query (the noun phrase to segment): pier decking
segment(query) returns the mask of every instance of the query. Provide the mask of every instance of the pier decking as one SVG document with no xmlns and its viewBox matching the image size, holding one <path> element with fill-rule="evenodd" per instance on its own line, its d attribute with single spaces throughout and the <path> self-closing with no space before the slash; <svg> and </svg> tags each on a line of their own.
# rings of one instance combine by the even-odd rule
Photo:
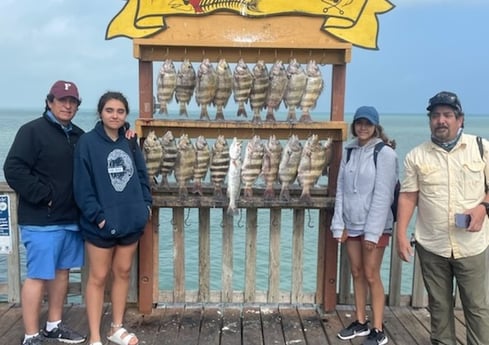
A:
<svg viewBox="0 0 489 345">
<path fill-rule="evenodd" d="M 325 345 L 349 344 L 358 345 L 362 343 L 362 337 L 349 341 L 341 341 L 336 336 L 337 331 L 350 323 L 355 316 L 350 305 L 338 305 L 334 312 L 321 315 L 315 305 L 241 305 L 180 304 L 164 306 L 154 309 L 151 315 L 141 315 L 136 308 L 130 308 L 126 314 L 125 327 L 138 335 L 141 345 L 192 344 L 207 345 L 302 345 Z M 429 312 L 424 308 L 400 307 L 386 307 L 385 312 L 385 329 L 390 345 L 429 345 Z M 23 331 L 21 307 L 1 302 L 0 307 L 0 344 L 19 344 Z M 84 305 L 71 305 L 66 307 L 64 320 L 73 327 L 83 333 L 88 331 Z M 465 330 L 462 310 L 457 310 L 457 344 L 465 345 Z M 103 320 L 103 335 L 107 332 L 111 319 L 109 306 L 106 304 Z M 42 309 L 42 323 L 46 317 L 46 309 Z M 111 344 L 106 339 L 103 344 Z"/>
</svg>

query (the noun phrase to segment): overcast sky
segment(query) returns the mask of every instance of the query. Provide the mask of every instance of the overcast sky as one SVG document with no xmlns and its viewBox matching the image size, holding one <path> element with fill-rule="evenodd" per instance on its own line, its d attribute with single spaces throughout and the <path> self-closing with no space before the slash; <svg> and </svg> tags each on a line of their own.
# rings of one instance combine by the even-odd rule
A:
<svg viewBox="0 0 489 345">
<path fill-rule="evenodd" d="M 487 23 L 489 12 L 489 0 L 394 0 L 395 9 L 379 16 L 380 26 L 378 42 L 379 50 L 370 50 L 353 47 L 352 60 L 347 67 L 346 101 L 345 112 L 353 112 L 358 106 L 366 104 L 373 105 L 382 113 L 424 113 L 428 97 L 441 90 L 450 90 L 459 93 L 466 114 L 489 114 L 486 103 L 489 93 L 489 27 Z M 79 87 L 83 100 L 82 109 L 94 109 L 100 95 L 107 90 L 119 90 L 127 95 L 133 109 L 137 110 L 138 98 L 138 63 L 133 57 L 131 40 L 122 37 L 105 41 L 105 31 L 110 21 L 124 6 L 125 2 L 120 0 L 86 1 L 62 0 L 0 0 L 0 43 L 1 47 L 0 82 L 0 108 L 26 108 L 43 109 L 45 96 L 51 85 L 57 79 L 73 80 Z M 325 95 L 321 97 L 318 107 L 329 111 L 330 80 L 326 79 Z M 179 109 L 173 102 L 168 109 Z"/>
</svg>

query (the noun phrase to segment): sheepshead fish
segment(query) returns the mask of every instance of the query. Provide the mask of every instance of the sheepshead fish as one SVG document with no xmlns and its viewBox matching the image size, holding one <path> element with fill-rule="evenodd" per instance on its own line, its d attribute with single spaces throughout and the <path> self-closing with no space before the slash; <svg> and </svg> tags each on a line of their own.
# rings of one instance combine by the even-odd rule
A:
<svg viewBox="0 0 489 345">
<path fill-rule="evenodd" d="M 274 111 L 278 110 L 286 89 L 288 81 L 286 70 L 281 60 L 277 60 L 272 66 L 269 73 L 270 77 L 269 86 L 266 99 L 267 114 L 266 115 L 266 121 L 275 121 Z"/>
<path fill-rule="evenodd" d="M 229 155 L 229 147 L 223 135 L 219 135 L 216 139 L 212 148 L 211 153 L 210 171 L 211 177 L 211 181 L 214 187 L 214 197 L 218 198 L 222 198 L 222 186 L 229 168 L 229 164 L 230 160 Z"/>
<path fill-rule="evenodd" d="M 283 149 L 281 144 L 279 140 L 277 140 L 275 135 L 270 135 L 269 139 L 264 149 L 263 163 L 262 164 L 261 174 L 265 182 L 264 199 L 269 200 L 273 199 L 275 196 L 273 185 L 277 180 L 279 167 Z"/>
<path fill-rule="evenodd" d="M 147 171 L 150 181 L 151 186 L 154 187 L 156 186 L 156 178 L 160 173 L 161 160 L 162 152 L 162 148 L 159 142 L 154 130 L 150 130 L 143 144 L 143 154 L 146 165 Z"/>
<path fill-rule="evenodd" d="M 323 171 L 326 160 L 326 151 L 319 141 L 319 138 L 317 134 L 312 134 L 307 140 L 302 153 L 298 171 L 297 180 L 302 188 L 302 192 L 300 197 L 300 201 L 310 202 L 311 198 L 310 194 L 310 190 L 316 183 Z"/>
<path fill-rule="evenodd" d="M 297 135 L 292 135 L 289 139 L 283 151 L 282 157 L 279 166 L 279 178 L 281 185 L 280 199 L 286 201 L 290 200 L 289 187 L 295 180 L 297 175 L 299 164 L 301 159 L 302 149 L 302 145 L 299 140 Z"/>
<path fill-rule="evenodd" d="M 241 178 L 244 186 L 243 194 L 246 199 L 251 199 L 253 195 L 253 191 L 252 189 L 253 185 L 257 179 L 261 171 L 263 159 L 264 151 L 264 146 L 259 135 L 254 135 L 247 145 L 241 171 Z"/>
<path fill-rule="evenodd" d="M 298 63 L 296 59 L 291 59 L 286 71 L 287 72 L 288 80 L 287 86 L 284 95 L 283 99 L 285 105 L 288 110 L 287 121 L 296 121 L 296 109 L 299 105 L 304 92 L 307 80 L 307 76 L 303 68 L 300 63 Z"/>
<path fill-rule="evenodd" d="M 249 98 L 252 85 L 253 78 L 252 74 L 244 60 L 240 58 L 235 68 L 233 75 L 233 87 L 234 99 L 238 104 L 237 117 L 242 116 L 247 117 L 245 106 Z"/>
<path fill-rule="evenodd" d="M 178 141 L 177 146 L 177 155 L 174 170 L 175 176 L 179 189 L 179 195 L 182 199 L 188 195 L 188 191 L 186 186 L 187 182 L 191 180 L 193 176 L 195 164 L 196 157 L 194 147 L 192 143 L 187 134 L 182 134 Z"/>
<path fill-rule="evenodd" d="M 264 60 L 258 60 L 254 67 L 252 71 L 253 79 L 249 97 L 250 101 L 250 105 L 253 112 L 252 122 L 257 123 L 261 123 L 261 110 L 265 108 L 266 103 L 265 103 L 267 95 L 269 84 L 269 75 L 267 67 Z"/>
<path fill-rule="evenodd" d="M 164 186 L 165 188 L 169 188 L 168 177 L 172 174 L 175 164 L 177 155 L 177 151 L 176 142 L 174 137 L 171 131 L 167 131 L 163 136 L 158 139 L 162 148 L 161 167 L 161 179 L 160 186 Z"/>
<path fill-rule="evenodd" d="M 189 103 L 193 95 L 196 83 L 196 73 L 189 59 L 185 59 L 182 63 L 177 74 L 177 78 L 175 92 L 175 98 L 180 107 L 179 113 L 181 117 L 182 116 L 188 117 L 187 109 L 186 107 Z"/>
<path fill-rule="evenodd" d="M 242 162 L 241 160 L 242 142 L 235 137 L 234 137 L 233 141 L 229 148 L 229 156 L 230 160 L 228 172 L 227 189 L 227 197 L 229 198 L 229 202 L 227 212 L 228 215 L 237 215 L 238 213 L 237 202 L 240 195 L 241 181 L 240 177 L 241 173 Z"/>
<path fill-rule="evenodd" d="M 233 82 L 233 78 L 231 70 L 227 62 L 224 58 L 221 58 L 218 63 L 216 69 L 216 90 L 214 98 L 213 103 L 216 107 L 216 115 L 215 120 L 224 120 L 224 113 L 223 109 L 227 104 L 230 97 L 232 93 Z"/>
<path fill-rule="evenodd" d="M 328 137 L 324 143 L 323 147 L 325 151 L 325 161 L 322 173 L 322 175 L 329 175 L 329 169 L 333 156 L 333 139 Z"/>
<path fill-rule="evenodd" d="M 308 122 L 312 121 L 310 114 L 310 110 L 314 109 L 316 105 L 318 99 L 322 92 L 324 85 L 324 83 L 320 69 L 315 60 L 310 60 L 306 67 L 307 82 L 306 83 L 305 89 L 300 102 L 300 107 L 302 110 L 302 114 L 299 120 L 301 122 Z"/>
<path fill-rule="evenodd" d="M 196 157 L 193 177 L 194 181 L 194 185 L 193 192 L 202 195 L 202 182 L 206 177 L 210 162 L 210 152 L 208 144 L 204 136 L 199 135 L 195 142 L 195 149 Z"/>
<path fill-rule="evenodd" d="M 195 92 L 195 98 L 197 105 L 199 105 L 201 109 L 200 118 L 202 120 L 210 120 L 208 113 L 207 106 L 212 103 L 213 100 L 216 93 L 216 89 L 217 81 L 216 72 L 213 66 L 208 58 L 204 58 L 199 67 L 197 74 L 197 80 Z"/>
<path fill-rule="evenodd" d="M 161 114 L 168 115 L 167 104 L 171 102 L 176 88 L 177 76 L 175 67 L 171 59 L 166 59 L 163 63 L 159 71 L 157 79 L 157 99 L 160 105 L 159 113 Z"/>
</svg>

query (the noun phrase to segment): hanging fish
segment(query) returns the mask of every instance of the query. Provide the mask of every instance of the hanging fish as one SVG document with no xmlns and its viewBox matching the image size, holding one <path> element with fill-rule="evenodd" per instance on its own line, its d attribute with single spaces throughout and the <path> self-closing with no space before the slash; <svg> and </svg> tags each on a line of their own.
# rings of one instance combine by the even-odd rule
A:
<svg viewBox="0 0 489 345">
<path fill-rule="evenodd" d="M 193 179 L 194 183 L 193 193 L 196 193 L 203 196 L 202 187 L 202 182 L 206 177 L 210 162 L 210 152 L 208 144 L 204 136 L 199 135 L 195 142 L 195 152 L 196 156 Z"/>
<path fill-rule="evenodd" d="M 222 186 L 229 168 L 229 147 L 223 135 L 219 135 L 216 139 L 212 148 L 211 153 L 210 171 L 211 177 L 211 181 L 214 187 L 214 197 L 218 198 L 222 198 Z"/>
<path fill-rule="evenodd" d="M 253 195 L 253 191 L 252 188 L 260 173 L 262 165 L 264 152 L 264 146 L 259 135 L 254 135 L 248 143 L 246 147 L 245 154 L 241 170 L 241 177 L 243 184 L 243 196 L 247 199 L 251 199 Z"/>
<path fill-rule="evenodd" d="M 168 177 L 172 174 L 175 164 L 177 155 L 177 151 L 176 142 L 174 137 L 171 131 L 167 131 L 163 136 L 158 139 L 162 148 L 161 167 L 161 179 L 160 186 L 167 188 L 169 188 Z"/>
<path fill-rule="evenodd" d="M 312 134 L 307 140 L 303 149 L 298 170 L 297 179 L 302 189 L 300 200 L 309 203 L 311 199 L 310 190 L 316 183 L 323 171 L 326 160 L 326 151 L 319 141 L 319 138 L 317 134 Z"/>
<path fill-rule="evenodd" d="M 217 81 L 216 72 L 213 66 L 208 58 L 204 58 L 199 67 L 197 74 L 197 80 L 195 92 L 195 98 L 197 105 L 199 105 L 201 109 L 200 118 L 202 120 L 210 120 L 208 113 L 207 107 L 213 100 L 216 93 L 216 87 Z"/>
<path fill-rule="evenodd" d="M 301 122 L 311 122 L 310 110 L 314 109 L 316 105 L 318 99 L 322 92 L 324 85 L 324 83 L 320 69 L 315 60 L 310 60 L 306 67 L 307 82 L 306 83 L 305 89 L 300 102 L 300 107 L 302 110 L 302 114 L 299 120 Z"/>
<path fill-rule="evenodd" d="M 156 186 L 156 178 L 160 173 L 161 159 L 162 153 L 162 149 L 154 130 L 150 130 L 143 144 L 143 155 L 146 165 L 147 171 L 150 181 L 151 186 L 154 187 Z"/>
<path fill-rule="evenodd" d="M 196 157 L 194 147 L 192 143 L 187 134 L 182 134 L 177 144 L 177 155 L 174 170 L 175 176 L 179 189 L 179 194 L 180 198 L 184 198 L 188 195 L 188 191 L 186 185 L 193 177 Z"/>
<path fill-rule="evenodd" d="M 264 199 L 269 201 L 275 197 L 275 193 L 273 187 L 278 178 L 278 172 L 283 149 L 281 144 L 279 140 L 277 140 L 275 135 L 270 135 L 269 139 L 264 149 L 263 163 L 262 164 L 261 174 L 265 182 Z"/>
<path fill-rule="evenodd" d="M 298 136 L 293 134 L 289 139 L 283 151 L 282 156 L 279 167 L 279 178 L 281 185 L 280 199 L 286 201 L 290 200 L 289 187 L 295 180 L 297 175 L 298 168 L 301 158 L 302 150 L 302 146 L 298 138 Z"/>
<path fill-rule="evenodd" d="M 245 105 L 248 101 L 250 94 L 253 78 L 252 74 L 249 69 L 243 58 L 240 58 L 235 68 L 233 75 L 233 88 L 234 100 L 238 103 L 238 107 L 237 116 L 242 116 L 247 117 Z"/>
<path fill-rule="evenodd" d="M 186 107 L 189 103 L 193 95 L 196 83 L 196 74 L 192 64 L 188 59 L 184 59 L 177 74 L 177 78 L 175 92 L 175 97 L 176 101 L 180 104 L 180 108 L 179 112 L 180 116 L 188 117 L 187 109 Z"/>
<path fill-rule="evenodd" d="M 229 156 L 230 160 L 228 172 L 227 191 L 227 196 L 229 199 L 229 203 L 227 211 L 227 215 L 237 215 L 238 213 L 237 203 L 240 195 L 240 189 L 241 179 L 240 179 L 242 163 L 241 159 L 242 143 L 235 136 L 229 150 Z"/>
<path fill-rule="evenodd" d="M 177 76 L 175 67 L 171 59 L 166 59 L 162 65 L 159 72 L 157 79 L 157 99 L 160 105 L 159 112 L 161 114 L 168 115 L 167 104 L 171 102 L 176 88 Z"/>
<path fill-rule="evenodd" d="M 252 73 L 253 79 L 249 97 L 250 101 L 250 105 L 253 112 L 252 122 L 257 123 L 261 123 L 261 110 L 265 108 L 266 104 L 265 102 L 266 100 L 269 84 L 269 75 L 267 67 L 264 60 L 258 60 L 253 68 Z"/>
<path fill-rule="evenodd" d="M 288 77 L 288 81 L 283 98 L 286 108 L 288 108 L 287 121 L 296 121 L 296 109 L 299 105 L 306 86 L 307 76 L 305 72 L 300 63 L 299 64 L 295 58 L 291 59 L 286 71 Z"/>
<path fill-rule="evenodd" d="M 224 120 L 224 113 L 223 109 L 227 104 L 230 97 L 232 93 L 233 82 L 233 78 L 231 70 L 227 62 L 224 58 L 221 58 L 218 63 L 216 69 L 216 89 L 214 98 L 212 103 L 217 107 L 215 120 Z"/>
<path fill-rule="evenodd" d="M 284 66 L 281 60 L 277 60 L 273 65 L 269 73 L 270 78 L 269 86 L 267 94 L 266 102 L 267 112 L 266 117 L 266 121 L 270 121 L 274 122 L 275 120 L 274 112 L 278 110 L 284 95 L 287 86 L 288 80 L 286 71 Z"/>
</svg>

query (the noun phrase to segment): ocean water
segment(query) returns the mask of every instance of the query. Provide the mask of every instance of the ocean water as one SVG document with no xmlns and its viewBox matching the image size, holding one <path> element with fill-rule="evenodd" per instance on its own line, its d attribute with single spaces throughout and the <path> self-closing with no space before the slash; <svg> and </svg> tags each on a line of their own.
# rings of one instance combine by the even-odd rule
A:
<svg viewBox="0 0 489 345">
<path fill-rule="evenodd" d="M 406 153 L 413 147 L 429 138 L 429 128 L 426 113 L 412 114 L 400 114 L 381 114 L 381 123 L 388 136 L 396 140 L 401 173 L 402 178 L 402 161 Z M 159 271 L 160 277 L 159 286 L 161 290 L 171 290 L 173 282 L 172 270 L 173 264 L 172 228 L 171 223 L 172 217 L 171 210 L 160 209 L 160 266 Z M 198 286 L 198 225 L 196 209 L 186 209 L 185 250 L 186 289 L 196 290 Z M 306 212 L 304 262 L 303 292 L 316 291 L 316 269 L 307 269 L 307 267 L 316 267 L 318 224 L 317 226 L 318 211 L 313 210 Z M 0 109 L 0 118 L 3 124 L 0 139 L 0 163 L 2 167 L 7 153 L 18 129 L 22 124 L 39 116 L 44 108 L 38 109 Z M 269 219 L 267 210 L 258 210 L 257 271 L 257 290 L 267 290 L 268 268 Z M 220 222 L 222 209 L 211 210 L 211 289 L 216 290 L 220 288 L 222 229 Z M 234 258 L 233 286 L 235 290 L 242 290 L 244 282 L 245 238 L 245 212 L 235 218 L 235 227 L 233 248 Z M 281 289 L 290 290 L 292 223 L 292 210 L 286 209 L 282 215 L 281 246 Z M 465 132 L 488 137 L 488 115 L 474 115 L 466 114 Z M 95 110 L 81 109 L 73 121 L 85 130 L 91 130 L 98 119 Z M 410 294 L 412 282 L 412 263 L 403 263 L 402 294 Z M 390 246 L 385 253 L 382 268 L 383 281 L 387 290 L 389 281 Z M 0 281 L 6 281 L 6 255 L 0 255 Z M 133 125 L 137 115 L 131 114 L 128 120 Z M 353 114 L 345 114 L 345 121 L 350 122 Z M 0 181 L 5 181 L 2 168 L 0 174 Z M 194 111 L 190 116 L 198 118 L 198 111 Z"/>
</svg>

